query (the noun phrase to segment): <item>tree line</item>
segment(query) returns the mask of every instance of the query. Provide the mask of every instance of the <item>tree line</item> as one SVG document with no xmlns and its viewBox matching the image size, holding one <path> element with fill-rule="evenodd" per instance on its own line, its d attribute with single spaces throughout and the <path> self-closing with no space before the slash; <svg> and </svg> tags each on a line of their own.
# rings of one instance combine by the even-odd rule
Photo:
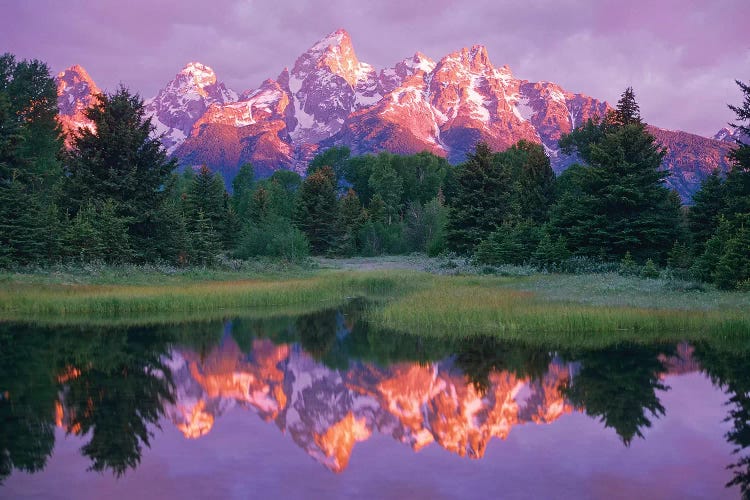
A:
<svg viewBox="0 0 750 500">
<path fill-rule="evenodd" d="M 73 260 L 115 263 L 164 261 L 184 265 L 213 265 L 222 255 L 246 260 L 264 256 L 298 260 L 311 254 L 345 256 L 421 252 L 433 255 L 450 252 L 473 257 L 480 265 L 529 264 L 551 270 L 565 270 L 568 262 L 584 259 L 621 264 L 620 268 L 654 275 L 662 267 L 727 288 L 750 288 L 750 145 L 740 143 L 731 153 L 732 169 L 726 174 L 712 173 L 696 193 L 693 206 L 685 207 L 663 181 L 670 173 L 661 167 L 665 152 L 645 127 L 632 88 L 626 89 L 614 111 L 589 121 L 560 139 L 561 150 L 577 162 L 557 177 L 541 145 L 523 141 L 499 153 L 480 141 L 462 164 L 453 167 L 444 159 L 427 152 L 404 156 L 385 152 L 352 157 L 348 148 L 338 146 L 319 153 L 309 164 L 306 177 L 283 169 L 264 179 L 256 179 L 251 164 L 241 166 L 228 191 L 221 176 L 204 167 L 179 170 L 176 160 L 169 158 L 145 113 L 142 99 L 124 87 L 99 95 L 85 114 L 93 126 L 79 128 L 69 139 L 68 150 L 58 120 L 56 85 L 46 65 L 39 61 L 17 61 L 10 53 L 0 57 L 0 265 L 5 267 Z M 745 96 L 741 106 L 732 106 L 743 132 L 750 133 L 750 87 L 737 81 Z"/>
</svg>

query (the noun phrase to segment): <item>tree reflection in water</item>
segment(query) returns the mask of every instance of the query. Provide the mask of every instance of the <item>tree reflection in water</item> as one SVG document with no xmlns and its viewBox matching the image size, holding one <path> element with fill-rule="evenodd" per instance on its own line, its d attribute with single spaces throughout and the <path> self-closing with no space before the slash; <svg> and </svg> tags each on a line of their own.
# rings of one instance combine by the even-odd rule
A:
<svg viewBox="0 0 750 500">
<path fill-rule="evenodd" d="M 725 437 L 734 447 L 733 452 L 738 458 L 737 462 L 728 466 L 733 472 L 733 478 L 726 486 L 740 486 L 743 498 L 750 499 L 750 356 L 746 353 L 716 348 L 706 343 L 696 345 L 695 354 L 705 372 L 715 384 L 725 390 L 729 398 L 726 404 L 728 408 L 728 414 L 725 420 L 732 423 L 732 429 L 726 433 Z"/>
<path fill-rule="evenodd" d="M 199 360 L 207 359 L 230 334 L 245 356 L 245 364 L 254 362 L 254 347 L 260 338 L 279 344 L 296 344 L 313 359 L 350 382 L 370 377 L 389 376 L 387 366 L 400 363 L 402 373 L 409 366 L 426 366 L 429 362 L 460 376 L 483 398 L 501 373 L 506 381 L 540 381 L 551 376 L 553 368 L 566 371 L 555 397 L 599 420 L 615 431 L 626 446 L 666 412 L 658 393 L 668 389 L 662 378 L 669 371 L 664 359 L 675 354 L 674 345 L 628 345 L 596 350 L 553 350 L 478 336 L 464 339 L 428 338 L 408 334 L 375 330 L 362 319 L 362 304 L 354 302 L 349 308 L 325 310 L 302 316 L 267 318 L 262 320 L 240 319 L 144 328 L 38 327 L 14 324 L 0 324 L 0 483 L 15 469 L 30 472 L 43 470 L 54 448 L 55 424 L 88 440 L 81 449 L 95 471 L 108 470 L 118 476 L 137 466 L 165 415 L 165 408 L 175 404 L 175 384 L 169 359 L 175 349 L 194 352 Z M 713 383 L 728 391 L 727 419 L 734 426 L 725 437 L 734 446 L 738 461 L 730 466 L 735 474 L 728 486 L 738 485 L 746 497 L 750 494 L 750 358 L 739 352 L 699 343 L 694 354 Z M 523 416 L 519 417 L 544 422 L 546 417 Z"/>
</svg>

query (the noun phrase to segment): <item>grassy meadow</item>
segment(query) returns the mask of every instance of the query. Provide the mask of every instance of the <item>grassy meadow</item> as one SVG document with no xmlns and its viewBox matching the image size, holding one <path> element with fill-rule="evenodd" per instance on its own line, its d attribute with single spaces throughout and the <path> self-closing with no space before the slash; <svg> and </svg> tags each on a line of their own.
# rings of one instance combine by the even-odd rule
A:
<svg viewBox="0 0 750 500">
<path fill-rule="evenodd" d="M 750 293 L 722 292 L 712 289 L 691 289 L 673 281 L 620 276 L 612 273 L 575 275 L 541 274 L 510 276 L 460 274 L 451 276 L 429 271 L 428 266 L 384 263 L 369 261 L 357 271 L 349 260 L 345 266 L 335 268 L 335 261 L 326 261 L 326 267 L 277 265 L 236 270 L 201 270 L 179 271 L 155 268 L 103 268 L 0 274 L 0 321 L 59 323 L 145 324 L 179 322 L 210 318 L 300 314 L 339 305 L 354 297 L 367 298 L 365 317 L 376 331 L 394 331 L 425 336 L 462 338 L 477 335 L 535 343 L 596 346 L 626 341 L 668 341 L 718 339 L 750 342 Z"/>
</svg>

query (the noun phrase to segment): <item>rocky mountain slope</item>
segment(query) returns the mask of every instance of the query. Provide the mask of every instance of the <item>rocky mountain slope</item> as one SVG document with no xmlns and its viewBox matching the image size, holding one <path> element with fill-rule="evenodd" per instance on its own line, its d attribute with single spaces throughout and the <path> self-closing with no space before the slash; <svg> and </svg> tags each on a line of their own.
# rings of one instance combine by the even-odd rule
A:
<svg viewBox="0 0 750 500">
<path fill-rule="evenodd" d="M 603 116 L 610 107 L 606 102 L 564 89 L 552 82 L 532 82 L 517 78 L 507 66 L 495 67 L 482 45 L 462 49 L 435 61 L 419 53 L 380 71 L 358 59 L 348 32 L 338 29 L 313 45 L 288 68 L 284 68 L 276 79 L 268 79 L 258 87 L 238 94 L 219 81 L 211 68 L 199 63 L 190 63 L 152 99 L 147 100 L 147 109 L 168 150 L 179 158 L 184 165 L 206 164 L 230 181 L 244 162 L 252 162 L 259 174 L 266 175 L 282 167 L 304 173 L 307 163 L 319 149 L 344 144 L 357 155 L 385 150 L 406 154 L 428 150 L 458 164 L 480 139 L 501 151 L 521 139 L 542 143 L 558 173 L 573 161 L 560 154 L 557 142 L 561 136 L 595 115 Z M 652 132 L 667 150 L 665 167 L 674 173 L 669 183 L 687 201 L 708 172 L 729 168 L 725 157 L 732 145 L 732 130 L 710 139 L 687 133 L 650 127 Z M 62 122 L 81 125 L 80 112 L 97 89 L 82 67 L 73 67 L 59 75 Z"/>
</svg>

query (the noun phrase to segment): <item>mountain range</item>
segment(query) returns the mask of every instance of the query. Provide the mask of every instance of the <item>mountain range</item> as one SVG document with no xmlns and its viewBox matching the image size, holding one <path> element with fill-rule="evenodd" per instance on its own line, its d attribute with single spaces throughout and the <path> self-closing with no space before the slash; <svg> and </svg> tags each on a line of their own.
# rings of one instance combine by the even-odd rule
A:
<svg viewBox="0 0 750 500">
<path fill-rule="evenodd" d="M 265 80 L 259 87 L 237 93 L 218 80 L 214 71 L 203 63 L 190 62 L 145 105 L 167 151 L 177 157 L 183 166 L 207 165 L 230 181 L 243 163 L 252 162 L 257 175 L 265 176 L 282 167 L 304 174 L 307 165 L 317 152 L 333 146 L 348 146 L 354 155 L 385 151 L 406 154 L 428 151 L 459 164 L 480 139 L 500 151 L 522 139 L 542 144 L 556 172 L 560 172 L 576 160 L 563 154 L 557 144 L 560 137 L 594 116 L 602 116 L 612 107 L 607 102 L 567 90 L 549 81 L 532 82 L 517 78 L 507 66 L 497 67 L 490 61 L 486 48 L 480 45 L 458 50 L 436 61 L 418 52 L 388 68 L 378 69 L 358 59 L 347 31 L 337 30 L 317 42 L 274 78 Z M 672 174 L 668 182 L 687 202 L 705 176 L 715 169 L 728 169 L 727 155 L 737 137 L 732 129 L 723 129 L 713 138 L 648 126 L 666 151 L 664 165 Z M 83 67 L 73 66 L 57 75 L 61 122 L 66 130 L 89 125 L 82 112 L 99 89 Z"/>
</svg>

